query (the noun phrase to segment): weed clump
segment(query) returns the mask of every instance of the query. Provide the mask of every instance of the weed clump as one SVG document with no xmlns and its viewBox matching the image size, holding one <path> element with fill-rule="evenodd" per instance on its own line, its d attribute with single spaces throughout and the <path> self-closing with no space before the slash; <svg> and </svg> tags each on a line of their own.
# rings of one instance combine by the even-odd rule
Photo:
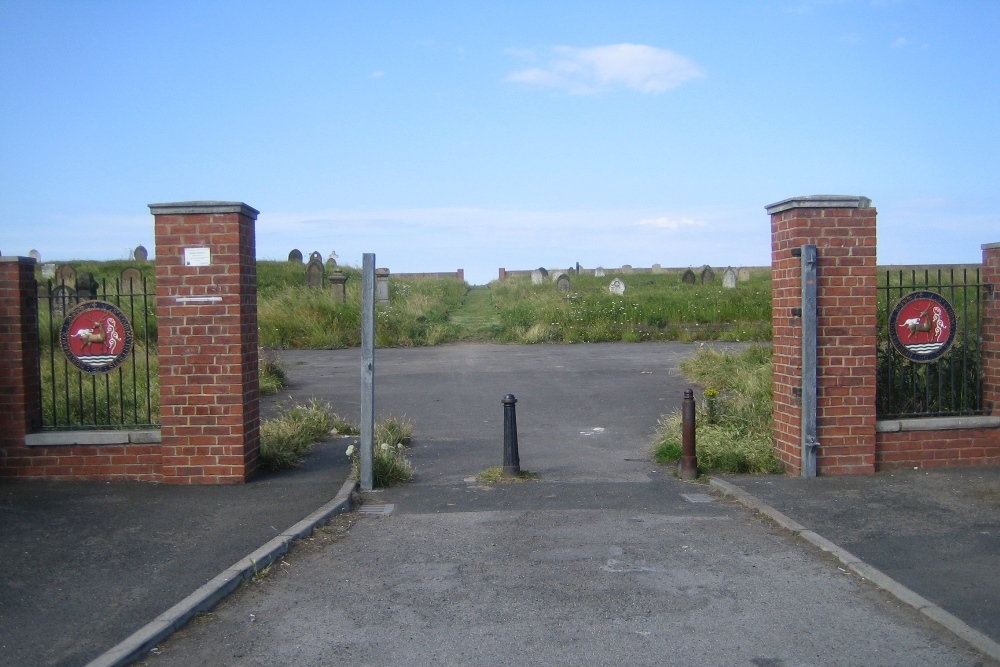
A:
<svg viewBox="0 0 1000 667">
<path fill-rule="evenodd" d="M 783 473 L 783 465 L 773 452 L 773 374 L 770 348 L 755 344 L 740 353 L 719 352 L 708 348 L 702 349 L 696 356 L 681 362 L 681 369 L 689 379 L 709 388 L 704 391 L 705 400 L 696 409 L 696 439 L 699 468 L 729 473 Z M 674 462 L 681 457 L 682 419 L 680 411 L 660 417 L 656 433 L 654 457 L 661 464 Z"/>
<path fill-rule="evenodd" d="M 298 467 L 303 459 L 313 448 L 318 441 L 328 437 L 338 417 L 332 411 L 329 405 L 313 400 L 305 405 L 295 405 L 279 417 L 262 421 L 260 428 L 260 453 L 262 465 L 267 469 L 277 471 Z"/>
<path fill-rule="evenodd" d="M 405 418 L 397 418 L 389 416 L 375 425 L 375 442 L 372 461 L 373 487 L 382 488 L 410 481 L 413 473 L 412 465 L 406 456 L 406 449 L 412 437 L 412 426 Z M 344 453 L 351 458 L 355 479 L 360 479 L 360 448 L 352 443 Z"/>
</svg>

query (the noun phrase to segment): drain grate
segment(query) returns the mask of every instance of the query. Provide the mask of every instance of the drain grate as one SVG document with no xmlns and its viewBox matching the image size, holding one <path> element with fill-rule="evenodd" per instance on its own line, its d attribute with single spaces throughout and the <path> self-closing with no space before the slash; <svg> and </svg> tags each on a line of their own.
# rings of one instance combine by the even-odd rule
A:
<svg viewBox="0 0 1000 667">
<path fill-rule="evenodd" d="M 679 494 L 689 502 L 694 503 L 709 503 L 714 502 L 715 499 L 712 495 L 704 493 L 688 493 L 684 494 Z"/>
<path fill-rule="evenodd" d="M 364 504 L 357 510 L 359 514 L 379 516 L 390 516 L 394 509 L 394 504 Z"/>
</svg>

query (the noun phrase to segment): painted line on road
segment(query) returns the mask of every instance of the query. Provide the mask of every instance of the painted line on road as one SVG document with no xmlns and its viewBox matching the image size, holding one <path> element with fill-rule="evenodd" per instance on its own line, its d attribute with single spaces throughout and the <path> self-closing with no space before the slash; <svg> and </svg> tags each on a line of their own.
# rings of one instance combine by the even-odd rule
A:
<svg viewBox="0 0 1000 667">
<path fill-rule="evenodd" d="M 926 617 L 944 627 L 982 653 L 995 660 L 1000 660 L 1000 644 L 918 594 L 834 543 L 801 525 L 744 490 L 724 480 L 711 478 L 710 485 L 735 498 L 742 504 L 767 516 L 783 527 L 795 533 L 818 548 L 838 558 L 846 567 L 913 608 Z"/>
<path fill-rule="evenodd" d="M 270 565 L 286 552 L 293 541 L 310 535 L 315 528 L 326 523 L 334 516 L 350 510 L 352 506 L 352 495 L 357 483 L 348 479 L 333 499 L 250 554 L 238 561 L 119 644 L 87 664 L 86 667 L 124 667 L 146 657 L 153 648 L 183 626 L 198 613 L 207 611 L 232 592 L 244 581 L 251 579 L 259 572 Z"/>
</svg>

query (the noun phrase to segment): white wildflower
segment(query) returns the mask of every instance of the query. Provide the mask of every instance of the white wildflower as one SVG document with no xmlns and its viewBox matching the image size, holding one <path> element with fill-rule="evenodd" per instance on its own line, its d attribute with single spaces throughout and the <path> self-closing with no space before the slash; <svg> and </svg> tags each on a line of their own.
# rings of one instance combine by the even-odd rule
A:
<svg viewBox="0 0 1000 667">
<path fill-rule="evenodd" d="M 346 453 L 347 456 L 352 456 L 355 450 L 355 446 L 352 444 L 347 448 Z"/>
</svg>

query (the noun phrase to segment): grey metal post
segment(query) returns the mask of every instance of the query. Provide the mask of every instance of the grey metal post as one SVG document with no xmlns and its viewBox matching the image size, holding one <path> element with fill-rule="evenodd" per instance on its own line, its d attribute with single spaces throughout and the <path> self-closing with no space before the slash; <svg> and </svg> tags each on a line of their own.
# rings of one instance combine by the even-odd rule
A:
<svg viewBox="0 0 1000 667">
<path fill-rule="evenodd" d="M 801 247 L 802 287 L 802 407 L 801 411 L 802 457 L 802 476 L 808 478 L 817 477 L 817 448 L 819 444 L 817 434 L 817 319 L 818 315 L 817 296 L 817 246 L 810 244 Z"/>
<path fill-rule="evenodd" d="M 360 482 L 362 490 L 371 490 L 373 486 L 374 422 L 374 365 L 375 333 L 375 254 L 366 252 L 363 256 L 362 276 L 361 321 L 362 385 L 361 405 Z"/>
<path fill-rule="evenodd" d="M 694 480 L 698 478 L 698 469 L 696 451 L 696 408 L 692 389 L 685 389 L 682 405 L 682 455 L 679 462 L 678 472 L 681 479 Z"/>
</svg>

